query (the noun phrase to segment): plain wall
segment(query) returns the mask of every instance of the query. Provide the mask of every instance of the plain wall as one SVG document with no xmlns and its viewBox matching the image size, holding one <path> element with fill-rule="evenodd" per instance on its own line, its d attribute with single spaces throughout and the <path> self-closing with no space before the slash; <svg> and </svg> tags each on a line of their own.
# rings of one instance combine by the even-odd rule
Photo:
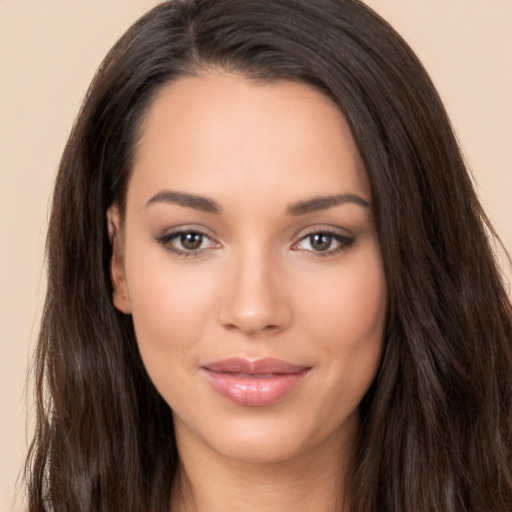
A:
<svg viewBox="0 0 512 512">
<path fill-rule="evenodd" d="M 157 2 L 148 0 L 0 0 L 0 357 L 0 511 L 17 510 L 23 503 L 13 504 L 14 487 L 26 450 L 25 417 L 27 406 L 24 395 L 27 364 L 34 346 L 44 294 L 44 244 L 51 190 L 61 152 L 87 86 L 96 68 L 112 44 L 136 18 Z M 512 46 L 512 0 L 367 0 L 369 4 L 395 26 L 422 59 L 443 97 L 473 174 L 479 194 L 507 249 L 512 250 Z M 512 277 L 510 267 L 503 259 L 506 276 Z"/>
</svg>

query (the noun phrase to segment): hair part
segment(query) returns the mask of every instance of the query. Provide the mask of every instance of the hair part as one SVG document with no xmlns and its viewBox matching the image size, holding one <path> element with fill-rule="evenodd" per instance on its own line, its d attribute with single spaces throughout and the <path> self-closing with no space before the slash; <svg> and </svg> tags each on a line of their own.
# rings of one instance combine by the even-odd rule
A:
<svg viewBox="0 0 512 512">
<path fill-rule="evenodd" d="M 64 151 L 56 182 L 47 240 L 48 286 L 36 357 L 37 425 L 26 468 L 31 511 L 166 511 L 179 464 L 170 409 L 157 392 L 142 365 L 130 317 L 113 308 L 110 269 L 112 253 L 105 212 L 115 203 L 123 213 L 132 163 L 148 109 L 162 88 L 175 80 L 213 68 L 261 81 L 294 80 L 318 89 L 338 105 L 351 128 L 371 183 L 377 227 L 390 295 L 384 351 L 378 374 L 361 405 L 362 424 L 352 464 L 350 501 L 355 512 L 451 512 L 489 510 L 505 512 L 512 502 L 512 311 L 485 233 L 490 226 L 478 201 L 445 110 L 427 74 L 409 47 L 386 22 L 358 0 L 175 0 L 162 3 L 136 22 L 111 50 L 95 76 Z"/>
</svg>

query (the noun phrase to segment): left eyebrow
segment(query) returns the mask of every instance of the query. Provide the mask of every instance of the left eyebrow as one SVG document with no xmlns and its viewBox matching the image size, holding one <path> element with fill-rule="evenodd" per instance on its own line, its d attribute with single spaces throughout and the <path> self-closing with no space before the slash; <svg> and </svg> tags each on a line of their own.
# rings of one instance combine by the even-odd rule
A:
<svg viewBox="0 0 512 512">
<path fill-rule="evenodd" d="M 178 205 L 184 207 L 215 214 L 220 213 L 220 208 L 218 204 L 211 199 L 199 195 L 167 190 L 162 190 L 151 198 L 145 205 L 148 206 L 157 203 L 173 203 Z"/>
<path fill-rule="evenodd" d="M 370 203 L 361 197 L 355 194 L 341 194 L 337 195 L 316 197 L 303 201 L 291 204 L 287 209 L 287 214 L 294 216 L 298 216 L 327 209 L 348 203 L 355 204 L 364 208 L 370 208 Z"/>
</svg>

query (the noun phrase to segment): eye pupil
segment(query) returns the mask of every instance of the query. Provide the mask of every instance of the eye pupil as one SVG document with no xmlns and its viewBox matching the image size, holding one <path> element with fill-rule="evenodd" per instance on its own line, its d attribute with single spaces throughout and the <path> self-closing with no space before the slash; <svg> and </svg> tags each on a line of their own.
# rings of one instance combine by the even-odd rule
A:
<svg viewBox="0 0 512 512">
<path fill-rule="evenodd" d="M 181 234 L 180 239 L 181 245 L 187 250 L 196 250 L 200 248 L 202 244 L 203 240 L 203 235 L 199 233 L 191 232 Z"/>
<path fill-rule="evenodd" d="M 323 251 L 328 250 L 331 246 L 332 240 L 332 236 L 327 234 L 321 233 L 311 234 L 310 239 L 311 247 L 317 251 Z"/>
</svg>

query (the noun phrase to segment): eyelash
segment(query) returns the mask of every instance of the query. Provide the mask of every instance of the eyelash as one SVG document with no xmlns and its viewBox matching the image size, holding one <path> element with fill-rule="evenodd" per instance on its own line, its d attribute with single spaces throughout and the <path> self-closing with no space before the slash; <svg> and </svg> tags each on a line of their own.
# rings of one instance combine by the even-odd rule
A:
<svg viewBox="0 0 512 512">
<path fill-rule="evenodd" d="M 202 237 L 202 242 L 206 239 L 211 240 L 213 248 L 220 245 L 213 241 L 210 236 L 209 236 L 201 230 L 189 228 L 184 228 L 179 230 L 164 234 L 156 238 L 157 242 L 161 244 L 164 248 L 166 250 L 181 258 L 194 257 L 198 257 L 211 247 L 205 248 L 200 248 L 196 250 L 192 250 L 180 249 L 172 244 L 174 240 L 179 240 L 179 238 L 185 235 L 198 235 Z"/>
<path fill-rule="evenodd" d="M 166 250 L 181 258 L 196 257 L 203 255 L 206 250 L 221 246 L 218 243 L 213 241 L 210 236 L 200 230 L 194 229 L 185 229 L 187 228 L 165 234 L 156 238 L 157 242 L 161 244 Z M 323 251 L 306 250 L 316 256 L 321 257 L 326 257 L 333 256 L 350 248 L 354 241 L 354 238 L 344 236 L 334 231 L 325 229 L 316 229 L 302 235 L 298 242 L 292 244 L 292 250 L 299 250 L 298 245 L 305 241 L 316 235 L 322 235 L 330 237 L 332 241 L 339 243 L 334 249 L 329 248 Z M 177 240 L 184 235 L 197 235 L 202 237 L 201 246 L 205 239 L 211 240 L 212 247 L 206 247 L 193 250 L 180 249 L 173 245 L 173 241 Z"/>
<path fill-rule="evenodd" d="M 324 251 L 319 251 L 309 250 L 307 251 L 313 253 L 315 257 L 328 257 L 333 256 L 350 248 L 355 240 L 354 238 L 342 235 L 340 233 L 327 229 L 314 229 L 301 236 L 300 240 L 292 245 L 293 250 L 301 250 L 296 247 L 301 243 L 309 239 L 311 242 L 311 237 L 318 235 L 322 235 L 330 237 L 332 241 L 339 243 L 334 249 L 329 248 Z"/>
</svg>

